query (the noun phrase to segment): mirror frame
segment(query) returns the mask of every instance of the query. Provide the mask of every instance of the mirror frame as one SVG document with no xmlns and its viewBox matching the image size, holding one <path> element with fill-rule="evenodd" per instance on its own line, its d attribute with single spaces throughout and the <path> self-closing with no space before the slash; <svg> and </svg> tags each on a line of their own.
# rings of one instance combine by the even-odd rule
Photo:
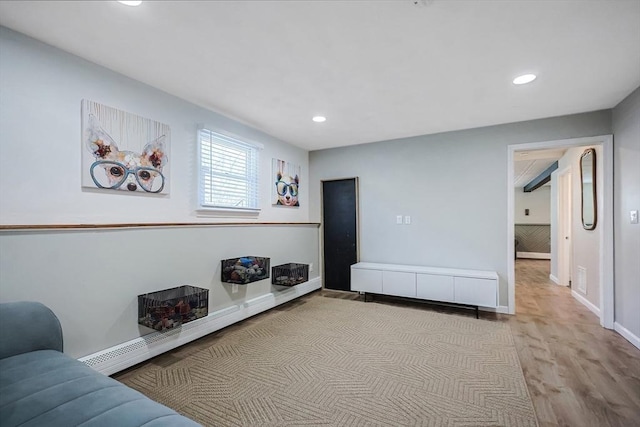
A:
<svg viewBox="0 0 640 427">
<path fill-rule="evenodd" d="M 586 230 L 593 230 L 596 228 L 597 220 L 597 211 L 596 170 L 596 152 L 594 148 L 589 148 L 584 151 L 580 158 L 580 179 L 581 201 L 581 216 L 583 228 Z M 583 163 L 584 159 L 587 155 L 592 155 L 592 164 L 590 170 L 592 178 L 592 189 L 593 211 L 593 224 L 589 225 L 590 226 L 585 225 L 584 210 L 585 212 L 585 204 L 584 173 L 584 167 Z"/>
</svg>

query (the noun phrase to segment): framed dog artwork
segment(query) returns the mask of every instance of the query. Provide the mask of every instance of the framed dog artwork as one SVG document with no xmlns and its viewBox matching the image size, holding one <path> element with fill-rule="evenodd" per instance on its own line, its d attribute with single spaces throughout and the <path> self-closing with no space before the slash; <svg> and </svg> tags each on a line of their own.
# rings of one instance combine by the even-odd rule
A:
<svg viewBox="0 0 640 427">
<path fill-rule="evenodd" d="M 272 184 L 273 206 L 299 207 L 299 194 L 300 166 L 279 159 L 273 158 L 272 162 L 273 186 Z"/>
<path fill-rule="evenodd" d="M 169 171 L 170 129 L 168 125 L 87 100 L 82 100 L 82 186 L 87 188 L 143 194 L 169 194 Z"/>
</svg>

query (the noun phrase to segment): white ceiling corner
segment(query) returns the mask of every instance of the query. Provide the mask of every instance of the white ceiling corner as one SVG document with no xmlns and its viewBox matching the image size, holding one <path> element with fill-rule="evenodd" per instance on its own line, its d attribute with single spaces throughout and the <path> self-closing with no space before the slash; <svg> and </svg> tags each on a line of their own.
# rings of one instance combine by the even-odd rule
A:
<svg viewBox="0 0 640 427">
<path fill-rule="evenodd" d="M 146 1 L 138 8 L 125 7 L 114 1 L 0 1 L 0 24 L 28 35 L 194 103 L 238 119 L 287 142 L 312 150 L 612 108 L 640 84 L 640 0 L 550 1 L 401 0 L 397 1 L 224 1 Z M 533 71 L 539 78 L 529 85 L 515 86 L 510 82 L 516 75 Z M 310 120 L 315 115 L 327 116 L 327 122 L 318 125 Z"/>
</svg>

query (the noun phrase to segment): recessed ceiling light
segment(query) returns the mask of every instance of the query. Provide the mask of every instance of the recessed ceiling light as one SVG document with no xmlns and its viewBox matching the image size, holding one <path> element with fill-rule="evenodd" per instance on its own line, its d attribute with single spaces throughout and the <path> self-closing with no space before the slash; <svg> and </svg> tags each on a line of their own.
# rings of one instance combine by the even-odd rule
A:
<svg viewBox="0 0 640 427">
<path fill-rule="evenodd" d="M 311 119 L 315 122 L 319 123 L 324 122 L 326 121 L 326 117 L 322 116 L 315 116 Z"/>
<path fill-rule="evenodd" d="M 535 80 L 537 76 L 533 74 L 525 74 L 515 78 L 513 81 L 514 84 L 519 85 L 526 84 L 531 82 Z"/>
<path fill-rule="evenodd" d="M 141 5 L 142 1 L 143 0 L 133 1 L 122 1 L 118 0 L 118 2 L 124 5 L 131 6 L 137 6 Z"/>
</svg>

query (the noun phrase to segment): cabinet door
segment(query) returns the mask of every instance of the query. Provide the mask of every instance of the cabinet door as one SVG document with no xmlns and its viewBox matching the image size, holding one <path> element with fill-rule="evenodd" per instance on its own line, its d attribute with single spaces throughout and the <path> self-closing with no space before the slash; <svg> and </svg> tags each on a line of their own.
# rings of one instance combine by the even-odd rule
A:
<svg viewBox="0 0 640 427">
<path fill-rule="evenodd" d="M 382 270 L 375 270 L 351 268 L 351 290 L 382 294 Z"/>
<path fill-rule="evenodd" d="M 455 302 L 465 304 L 487 307 L 497 307 L 497 281 L 494 279 L 485 279 L 461 277 L 454 277 L 454 284 Z"/>
<path fill-rule="evenodd" d="M 416 273 L 405 272 L 383 271 L 383 293 L 387 295 L 410 297 L 416 297 Z"/>
<path fill-rule="evenodd" d="M 454 276 L 449 276 L 426 274 L 419 273 L 417 276 L 417 297 L 423 299 L 435 301 L 450 302 L 454 301 Z"/>
</svg>

